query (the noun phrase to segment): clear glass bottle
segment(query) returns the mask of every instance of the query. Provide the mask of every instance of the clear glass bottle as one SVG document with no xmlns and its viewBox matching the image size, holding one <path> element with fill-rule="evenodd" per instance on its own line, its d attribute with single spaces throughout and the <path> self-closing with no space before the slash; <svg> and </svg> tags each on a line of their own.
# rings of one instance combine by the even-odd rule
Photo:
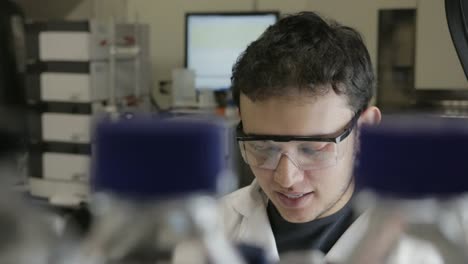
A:
<svg viewBox="0 0 468 264">
<path fill-rule="evenodd" d="M 48 220 L 46 214 L 43 213 L 21 201 L 17 195 L 1 187 L 0 202 L 0 263 L 10 264 L 57 264 L 57 260 L 56 256 L 58 248 L 58 236 L 54 233 Z"/>
<path fill-rule="evenodd" d="M 53 229 L 52 219 L 56 220 L 51 215 L 37 207 L 32 205 L 30 197 L 26 195 L 27 191 L 26 187 L 23 182 L 19 182 L 21 172 L 16 157 L 21 153 L 22 147 L 20 136 L 10 132 L 5 127 L 1 127 L 0 130 L 0 263 L 9 264 L 56 264 L 57 259 L 58 241 L 58 235 Z"/>
<path fill-rule="evenodd" d="M 111 263 L 134 264 L 181 262 L 190 263 L 244 263 L 233 247 L 225 238 L 218 219 L 216 195 L 223 177 L 227 177 L 225 148 L 226 134 L 224 126 L 218 122 L 198 120 L 166 120 L 142 118 L 137 117 L 132 120 L 122 120 L 115 122 L 104 122 L 97 127 L 94 154 L 94 163 L 92 184 L 94 193 L 91 205 L 94 221 L 90 234 L 83 246 L 76 263 L 103 264 Z"/>
<path fill-rule="evenodd" d="M 345 263 L 386 263 L 411 264 L 468 263 L 467 245 L 468 209 L 468 159 L 468 123 L 466 119 L 447 118 L 424 116 L 408 116 L 388 116 L 380 126 L 364 127 L 361 131 L 360 147 L 355 170 L 356 184 L 361 190 L 355 202 L 360 211 L 364 213 L 361 220 L 367 221 L 366 230 L 362 230 L 362 237 L 351 255 L 347 257 Z"/>
</svg>

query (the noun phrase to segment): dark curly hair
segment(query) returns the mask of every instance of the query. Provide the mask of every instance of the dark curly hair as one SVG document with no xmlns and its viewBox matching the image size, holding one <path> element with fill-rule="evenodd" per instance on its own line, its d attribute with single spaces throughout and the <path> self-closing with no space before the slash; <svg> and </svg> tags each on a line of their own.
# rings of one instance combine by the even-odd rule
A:
<svg viewBox="0 0 468 264">
<path fill-rule="evenodd" d="M 236 103 L 239 107 L 241 92 L 253 101 L 266 99 L 276 96 L 283 96 L 294 90 L 309 93 L 315 96 L 319 96 L 328 92 L 331 86 L 334 92 L 346 96 L 351 109 L 357 111 L 367 106 L 373 95 L 374 85 L 374 76 L 369 54 L 360 35 L 356 30 L 333 21 L 326 21 L 314 12 L 303 12 L 287 16 L 268 28 L 256 41 L 252 42 L 240 56 L 233 67 L 231 80 L 233 96 Z"/>
</svg>

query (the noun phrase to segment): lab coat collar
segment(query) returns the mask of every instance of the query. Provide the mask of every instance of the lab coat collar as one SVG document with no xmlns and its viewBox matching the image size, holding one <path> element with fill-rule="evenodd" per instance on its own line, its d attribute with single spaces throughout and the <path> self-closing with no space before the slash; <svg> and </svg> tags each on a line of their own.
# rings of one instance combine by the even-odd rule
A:
<svg viewBox="0 0 468 264">
<path fill-rule="evenodd" d="M 345 263 L 349 261 L 349 257 L 356 248 L 357 244 L 363 239 L 365 232 L 368 229 L 370 213 L 370 209 L 368 209 L 357 218 L 338 240 L 333 247 L 329 251 L 326 256 L 327 261 L 334 263 Z"/>
<path fill-rule="evenodd" d="M 238 240 L 242 241 L 263 247 L 266 251 L 267 256 L 273 261 L 278 261 L 279 257 L 274 236 L 271 227 L 267 213 L 266 207 L 268 202 L 268 198 L 261 189 L 256 180 L 243 191 L 248 192 L 241 195 L 240 194 L 233 204 L 234 209 L 243 216 L 239 232 Z M 330 250 L 326 256 L 327 261 L 331 261 L 341 263 L 347 261 L 346 257 L 350 256 L 356 245 L 362 238 L 368 226 L 369 218 L 369 209 L 361 215 L 354 222 L 345 232 Z"/>
<path fill-rule="evenodd" d="M 240 227 L 238 240 L 262 247 L 264 248 L 269 259 L 275 261 L 279 260 L 279 257 L 274 236 L 271 227 L 267 214 L 266 208 L 268 201 L 268 199 L 261 189 L 256 180 L 254 180 L 250 186 L 246 189 L 247 195 L 242 196 L 244 199 L 238 199 L 233 205 L 234 209 L 240 213 L 243 217 Z"/>
</svg>

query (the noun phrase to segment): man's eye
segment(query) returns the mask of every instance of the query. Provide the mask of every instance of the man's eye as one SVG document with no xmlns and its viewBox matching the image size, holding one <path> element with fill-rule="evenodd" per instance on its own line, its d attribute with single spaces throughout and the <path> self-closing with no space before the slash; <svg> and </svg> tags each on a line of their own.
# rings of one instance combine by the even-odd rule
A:
<svg viewBox="0 0 468 264">
<path fill-rule="evenodd" d="M 279 148 L 270 144 L 258 143 L 256 144 L 252 144 L 251 146 L 254 150 L 258 151 L 265 152 L 277 151 Z"/>
<path fill-rule="evenodd" d="M 299 147 L 299 151 L 304 154 L 309 155 L 314 155 L 318 153 L 319 152 L 326 150 L 328 144 L 326 143 L 314 143 L 313 145 L 307 144 L 309 145 L 304 145 Z"/>
<path fill-rule="evenodd" d="M 258 146 L 256 146 L 255 149 L 259 151 L 273 151 L 277 149 L 278 148 L 273 147 L 275 146 L 260 145 Z"/>
<path fill-rule="evenodd" d="M 250 147 L 256 150 L 261 150 L 266 148 L 267 146 L 265 144 L 259 143 L 252 143 L 251 142 Z"/>
<path fill-rule="evenodd" d="M 299 148 L 300 152 L 307 155 L 312 155 L 316 154 L 318 150 L 308 147 L 303 147 Z"/>
</svg>

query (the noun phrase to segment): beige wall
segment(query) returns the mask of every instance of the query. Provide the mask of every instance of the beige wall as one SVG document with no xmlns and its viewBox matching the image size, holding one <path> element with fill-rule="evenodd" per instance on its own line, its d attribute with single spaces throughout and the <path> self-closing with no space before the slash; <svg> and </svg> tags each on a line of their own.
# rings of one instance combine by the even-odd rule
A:
<svg viewBox="0 0 468 264">
<path fill-rule="evenodd" d="M 140 21 L 150 24 L 151 44 L 151 48 L 154 76 L 158 80 L 165 80 L 170 79 L 172 68 L 183 67 L 184 53 L 184 20 L 185 12 L 194 11 L 220 11 L 225 10 L 229 11 L 244 10 L 249 10 L 252 3 L 248 0 L 233 1 L 227 0 L 218 0 L 215 5 L 213 1 L 203 0 L 192 1 L 191 0 L 129 0 L 129 15 L 130 21 L 137 12 Z"/>
<path fill-rule="evenodd" d="M 350 26 L 354 27 L 361 32 L 375 66 L 377 56 L 378 10 L 394 8 L 418 8 L 418 16 L 416 63 L 416 87 L 421 88 L 468 88 L 447 29 L 442 0 L 287 0 L 113 0 L 16 0 L 24 5 L 27 14 L 34 18 L 57 18 L 80 19 L 95 17 L 106 18 L 113 15 L 125 20 L 125 16 L 130 21 L 134 21 L 137 13 L 139 21 L 150 24 L 151 30 L 151 59 L 153 66 L 153 77 L 156 88 L 159 81 L 170 79 L 172 68 L 183 67 L 184 51 L 184 13 L 191 11 L 253 11 L 255 7 L 258 11 L 277 10 L 283 14 L 292 13 L 304 10 L 312 10 Z"/>
<path fill-rule="evenodd" d="M 93 18 L 106 19 L 112 16 L 120 20 L 126 19 L 127 12 L 126 10 L 127 0 L 16 0 L 23 8 L 27 17 L 35 20 L 56 19 L 83 20 Z"/>
<path fill-rule="evenodd" d="M 232 1 L 228 0 L 178 0 L 174 1 L 164 0 L 149 1 L 145 0 L 129 0 L 128 9 L 130 20 L 135 13 L 139 14 L 140 20 L 151 25 L 152 57 L 155 85 L 160 80 L 170 79 L 171 69 L 183 66 L 184 52 L 184 13 L 188 11 L 252 11 L 255 6 L 259 11 L 278 10 L 283 14 L 293 13 L 305 10 L 313 10 L 347 25 L 354 27 L 361 32 L 368 48 L 374 65 L 377 58 L 377 50 L 378 8 L 414 8 L 417 0 L 355 0 L 351 1 L 340 0 L 258 0 L 255 5 L 253 0 Z M 158 99 L 163 96 L 157 95 Z"/>
<path fill-rule="evenodd" d="M 419 0 L 378 0 L 377 3 L 379 9 L 401 9 L 416 8 Z"/>
<path fill-rule="evenodd" d="M 29 0 L 16 0 L 22 7 L 27 17 L 33 19 L 37 20 L 48 19 L 61 19 L 66 17 L 70 14 L 75 12 L 75 10 L 81 10 L 83 5 L 83 0 L 71 0 L 67 1 L 59 0 L 43 0 L 39 1 Z"/>
<path fill-rule="evenodd" d="M 460 88 L 468 89 L 468 83 L 464 74 L 449 33 L 445 15 L 444 0 L 355 0 L 351 1 L 335 0 L 309 0 L 307 10 L 315 10 L 325 15 L 333 18 L 347 25 L 354 27 L 362 33 L 374 65 L 376 65 L 378 41 L 378 10 L 385 9 L 392 9 L 417 8 L 415 70 L 415 87 L 418 89 L 455 89 Z"/>
<path fill-rule="evenodd" d="M 191 0 L 129 0 L 128 5 L 128 12 L 130 22 L 137 13 L 140 21 L 150 24 L 151 32 L 151 39 L 153 71 L 153 76 L 154 84 L 156 88 L 160 80 L 168 80 L 171 76 L 171 69 L 184 66 L 184 17 L 186 12 L 207 11 L 253 11 L 255 7 L 260 11 L 279 10 L 285 13 L 293 13 L 306 9 L 307 0 L 259 0 L 255 6 L 253 0 L 199 0 L 195 1 Z M 158 93 L 158 89 L 155 89 L 155 96 L 162 107 L 166 107 L 169 101 L 169 98 Z"/>
<path fill-rule="evenodd" d="M 371 59 L 374 66 L 377 58 L 377 29 L 378 25 L 377 6 L 377 1 L 373 0 L 355 0 L 351 1 L 335 0 L 310 0 L 306 9 L 316 11 L 339 22 L 357 29 L 362 35 L 369 51 Z"/>
<path fill-rule="evenodd" d="M 266 11 L 271 10 L 277 10 L 284 14 L 296 13 L 302 11 L 307 10 L 307 5 L 310 0 L 258 0 L 258 10 Z"/>
<path fill-rule="evenodd" d="M 460 89 L 458 88 L 468 89 L 468 83 L 465 76 L 460 62 L 458 59 L 449 31 L 445 14 L 444 1 L 440 0 L 419 0 L 418 7 L 416 34 L 416 66 L 415 77 L 416 81 L 415 86 L 418 89 Z"/>
</svg>

